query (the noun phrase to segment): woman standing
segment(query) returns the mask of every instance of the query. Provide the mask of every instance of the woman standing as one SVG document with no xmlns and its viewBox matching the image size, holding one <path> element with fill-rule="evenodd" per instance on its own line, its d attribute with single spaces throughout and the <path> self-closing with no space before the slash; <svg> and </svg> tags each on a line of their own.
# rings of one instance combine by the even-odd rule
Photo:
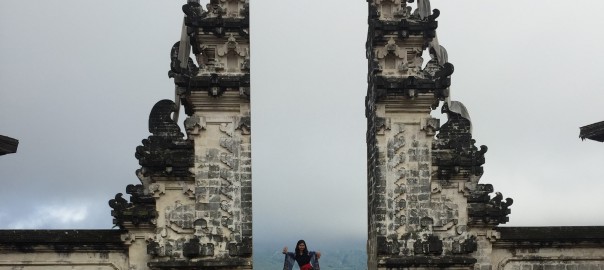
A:
<svg viewBox="0 0 604 270">
<path fill-rule="evenodd" d="M 284 266 L 283 270 L 292 270 L 294 265 L 294 261 L 297 263 L 301 270 L 320 270 L 319 261 L 318 261 L 321 256 L 321 252 L 308 251 L 306 244 L 304 240 L 299 240 L 296 245 L 295 252 L 288 252 L 288 248 L 286 247 L 283 248 L 283 254 L 285 254 L 285 259 Z"/>
</svg>

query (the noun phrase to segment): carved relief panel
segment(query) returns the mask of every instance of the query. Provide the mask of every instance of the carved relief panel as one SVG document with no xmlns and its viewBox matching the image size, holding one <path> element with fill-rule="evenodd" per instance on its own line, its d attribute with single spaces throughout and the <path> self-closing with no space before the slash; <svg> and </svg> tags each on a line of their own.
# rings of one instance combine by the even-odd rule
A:
<svg viewBox="0 0 604 270">
<path fill-rule="evenodd" d="M 249 73 L 250 65 L 250 51 L 248 39 L 241 37 L 236 33 L 228 33 L 227 38 L 216 38 L 211 35 L 202 35 L 198 36 L 200 47 L 200 53 L 196 55 L 197 61 L 200 67 L 200 73 L 217 73 L 238 74 Z"/>
<path fill-rule="evenodd" d="M 384 191 L 385 205 L 385 217 L 379 227 L 385 229 L 382 233 L 385 243 L 381 244 L 389 255 L 441 255 L 446 253 L 455 254 L 467 254 L 476 251 L 476 237 L 468 232 L 465 208 L 467 204 L 465 196 L 460 187 L 455 183 L 443 185 L 433 180 L 431 153 L 434 129 L 438 127 L 437 120 L 431 118 L 416 122 L 412 121 L 402 121 L 387 117 L 380 121 L 385 123 L 380 126 L 377 133 L 384 152 L 384 165 L 386 187 Z"/>
<path fill-rule="evenodd" d="M 399 20 L 402 18 L 407 18 L 411 13 L 411 7 L 407 6 L 407 0 L 375 0 L 374 3 L 378 12 L 380 20 Z"/>
<path fill-rule="evenodd" d="M 207 8 L 209 12 L 209 17 L 214 17 L 237 18 L 241 18 L 245 16 L 248 12 L 249 8 L 249 0 L 211 0 L 209 4 L 207 4 Z"/>
<path fill-rule="evenodd" d="M 195 140 L 199 150 L 196 155 L 195 210 L 194 234 L 203 243 L 212 244 L 216 253 L 235 255 L 242 251 L 242 243 L 248 241 L 251 246 L 251 149 L 249 117 L 204 117 L 206 125 L 205 131 Z"/>
<path fill-rule="evenodd" d="M 410 76 L 423 77 L 422 67 L 424 60 L 422 57 L 423 51 L 422 45 L 416 46 L 410 45 L 400 41 L 395 37 L 388 37 L 385 45 L 376 45 L 374 49 L 375 51 L 375 56 L 379 66 L 379 75 L 390 76 L 403 76 L 407 77 Z"/>
<path fill-rule="evenodd" d="M 202 117 L 194 115 L 185 121 L 190 138 L 194 138 L 196 151 L 194 172 L 195 176 L 193 183 L 175 181 L 150 184 L 150 191 L 157 199 L 160 210 L 157 233 L 150 241 L 147 249 L 149 254 L 155 257 L 166 257 L 174 259 L 215 258 L 230 256 L 247 256 L 251 251 L 251 155 L 250 124 L 249 117 Z"/>
<path fill-rule="evenodd" d="M 430 172 L 431 168 L 430 163 L 430 140 L 425 138 L 417 124 L 396 122 L 391 124 L 391 130 L 386 134 L 387 145 L 386 147 L 387 165 L 388 199 L 388 208 L 393 214 L 390 222 L 392 222 L 392 232 L 400 235 L 421 229 L 421 219 L 429 216 L 427 205 L 430 203 Z"/>
</svg>

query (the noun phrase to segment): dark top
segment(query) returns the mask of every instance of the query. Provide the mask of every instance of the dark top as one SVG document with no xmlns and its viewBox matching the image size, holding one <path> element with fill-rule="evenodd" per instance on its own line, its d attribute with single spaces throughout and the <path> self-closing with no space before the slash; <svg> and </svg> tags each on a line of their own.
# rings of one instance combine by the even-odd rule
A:
<svg viewBox="0 0 604 270">
<path fill-rule="evenodd" d="M 311 259 L 309 254 L 307 253 L 301 254 L 303 255 L 296 254 L 295 259 L 300 267 L 302 266 L 310 263 L 310 259 Z"/>
</svg>

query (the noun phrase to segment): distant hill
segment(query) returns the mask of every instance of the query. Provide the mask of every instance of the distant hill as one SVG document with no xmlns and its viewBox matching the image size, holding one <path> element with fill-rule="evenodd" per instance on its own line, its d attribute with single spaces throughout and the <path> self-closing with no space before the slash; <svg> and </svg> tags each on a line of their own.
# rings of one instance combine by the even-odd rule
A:
<svg viewBox="0 0 604 270">
<path fill-rule="evenodd" d="M 321 250 L 322 256 L 320 263 L 322 270 L 367 270 L 367 260 L 366 249 L 347 246 Z M 259 245 L 261 246 L 254 246 L 254 269 L 267 270 L 280 270 L 283 268 L 284 256 L 281 252 L 281 250 L 276 250 L 272 247 Z M 298 269 L 297 266 L 293 268 Z"/>
</svg>

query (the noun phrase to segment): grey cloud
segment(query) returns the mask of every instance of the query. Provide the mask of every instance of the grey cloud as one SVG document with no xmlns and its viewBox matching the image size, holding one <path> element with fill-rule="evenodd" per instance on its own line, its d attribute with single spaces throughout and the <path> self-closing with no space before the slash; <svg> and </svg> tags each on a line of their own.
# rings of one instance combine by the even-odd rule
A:
<svg viewBox="0 0 604 270">
<path fill-rule="evenodd" d="M 138 183 L 134 173 L 138 166 L 133 150 L 148 134 L 146 123 L 149 111 L 157 100 L 173 97 L 173 84 L 167 77 L 170 47 L 179 38 L 182 19 L 179 1 L 105 1 L 101 2 L 65 1 L 40 2 L 35 5 L 15 0 L 0 2 L 0 133 L 21 140 L 18 154 L 0 157 L 1 204 L 0 227 L 7 228 L 35 212 L 35 206 L 63 200 L 65 206 L 83 203 L 90 205 L 87 221 L 45 226 L 64 225 L 71 228 L 110 228 L 112 223 L 107 201 L 131 183 Z M 590 8 L 579 11 L 567 2 L 534 1 L 515 6 L 505 2 L 459 0 L 455 1 L 433 0 L 432 7 L 440 9 L 438 36 L 456 70 L 453 75 L 452 96 L 467 106 L 472 117 L 477 144 L 485 144 L 489 147 L 483 180 L 515 200 L 509 225 L 602 225 L 604 218 L 589 205 L 603 205 L 601 174 L 597 171 L 603 159 L 604 145 L 589 141 L 582 142 L 578 137 L 578 127 L 602 120 L 600 67 L 604 65 L 604 36 L 596 30 L 604 26 L 598 12 L 604 8 L 604 3 L 589 1 Z M 366 1 L 262 0 L 252 2 L 252 110 L 254 126 L 254 233 L 257 241 L 272 239 L 294 242 L 300 237 L 321 245 L 338 238 L 366 237 L 366 198 L 364 97 L 366 89 L 366 63 L 364 51 L 366 36 Z"/>
</svg>

